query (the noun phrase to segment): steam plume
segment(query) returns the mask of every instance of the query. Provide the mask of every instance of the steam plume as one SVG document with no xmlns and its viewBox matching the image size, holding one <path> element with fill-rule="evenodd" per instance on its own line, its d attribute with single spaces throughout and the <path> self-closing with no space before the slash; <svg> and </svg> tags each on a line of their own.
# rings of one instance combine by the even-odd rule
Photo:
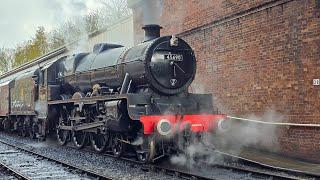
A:
<svg viewBox="0 0 320 180">
<path fill-rule="evenodd" d="M 142 14 L 142 20 L 144 25 L 151 24 L 161 24 L 161 18 L 163 7 L 163 1 L 161 0 L 141 0 L 140 4 L 142 8 L 143 13 Z"/>
<path fill-rule="evenodd" d="M 216 149 L 224 151 L 237 155 L 241 154 L 241 151 L 246 147 L 253 147 L 265 149 L 271 151 L 277 151 L 279 148 L 278 136 L 277 131 L 277 126 L 267 125 L 263 125 L 255 123 L 233 121 L 232 126 L 230 130 L 226 132 L 219 134 L 220 133 L 209 134 L 203 137 L 200 143 L 199 142 L 193 143 L 184 149 L 181 149 L 183 153 L 176 155 L 171 157 L 171 163 L 179 165 L 185 165 L 190 168 L 195 165 L 203 163 L 208 164 L 218 164 L 223 163 L 223 158 L 221 155 L 214 153 L 215 148 Z M 261 116 L 252 115 L 246 116 L 249 118 L 263 121 L 272 122 L 281 122 L 284 116 L 274 110 L 270 108 Z M 198 156 L 205 156 L 206 158 L 199 161 Z"/>
</svg>

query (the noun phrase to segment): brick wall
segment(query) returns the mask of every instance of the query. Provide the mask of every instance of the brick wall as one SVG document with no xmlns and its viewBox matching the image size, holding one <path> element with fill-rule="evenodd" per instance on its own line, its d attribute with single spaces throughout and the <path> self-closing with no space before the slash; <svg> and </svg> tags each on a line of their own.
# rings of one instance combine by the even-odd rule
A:
<svg viewBox="0 0 320 180">
<path fill-rule="evenodd" d="M 197 57 L 197 75 L 194 84 L 203 87 L 201 91 L 212 93 L 215 106 L 225 113 L 238 116 L 244 116 L 251 114 L 262 115 L 267 108 L 272 108 L 285 116 L 284 121 L 295 123 L 315 123 L 320 124 L 320 86 L 313 86 L 311 81 L 315 78 L 320 78 L 320 4 L 318 0 L 240 0 L 203 0 L 199 1 L 191 0 L 164 0 L 162 17 L 163 35 L 177 34 L 191 44 Z M 320 128 L 289 127 L 277 129 L 280 136 L 279 141 L 281 146 L 280 152 L 297 157 L 315 160 L 320 157 Z M 139 19 L 142 11 L 137 7 L 134 12 L 134 17 L 136 37 L 136 41 L 142 38 L 141 23 Z M 196 90 L 194 85 L 192 91 Z"/>
</svg>

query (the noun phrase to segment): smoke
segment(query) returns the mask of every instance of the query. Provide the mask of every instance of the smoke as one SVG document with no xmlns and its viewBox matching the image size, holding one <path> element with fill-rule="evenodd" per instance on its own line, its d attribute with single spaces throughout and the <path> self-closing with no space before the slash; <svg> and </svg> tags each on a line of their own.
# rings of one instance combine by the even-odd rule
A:
<svg viewBox="0 0 320 180">
<path fill-rule="evenodd" d="M 152 24 L 161 24 L 161 19 L 163 7 L 163 0 L 141 0 L 140 5 L 142 9 L 142 21 L 143 25 Z"/>
<path fill-rule="evenodd" d="M 177 154 L 179 155 L 175 155 L 170 158 L 171 163 L 174 164 L 182 166 L 186 164 L 187 162 L 187 158 L 185 154 Z"/>
<path fill-rule="evenodd" d="M 204 164 L 207 165 L 211 165 L 222 164 L 224 161 L 223 156 L 220 154 L 215 153 L 214 150 L 213 146 L 210 142 L 210 140 L 208 140 L 212 137 L 207 137 L 208 139 L 204 139 L 203 138 L 201 142 L 194 142 L 192 143 L 184 149 L 181 149 L 182 153 L 170 157 L 170 162 L 173 164 L 180 166 L 185 166 L 189 168 L 190 169 L 194 167 L 195 166 L 200 166 Z"/>
<path fill-rule="evenodd" d="M 2 0 L 0 8 L 0 16 L 3 18 L 0 22 L 1 33 L 0 34 L 0 46 L 8 47 L 13 47 L 19 43 L 30 38 L 32 36 L 33 36 L 36 30 L 39 26 L 43 26 L 47 32 L 52 30 L 56 28 L 67 21 L 71 21 L 75 19 L 79 16 L 87 14 L 94 11 L 98 8 L 104 6 L 103 4 L 96 2 L 99 0 L 52 0 L 48 1 L 38 0 L 27 1 L 13 0 Z M 26 12 L 26 6 L 28 10 Z"/>
<path fill-rule="evenodd" d="M 139 136 L 139 137 L 134 140 L 131 144 L 134 145 L 142 145 L 143 143 L 143 138 Z"/>
<path fill-rule="evenodd" d="M 209 93 L 206 91 L 206 87 L 201 83 L 195 82 L 195 81 L 191 84 L 190 88 L 190 92 L 193 93 L 198 94 L 202 94 Z"/>
<path fill-rule="evenodd" d="M 191 168 L 196 165 L 203 164 L 207 164 L 211 165 L 224 163 L 223 156 L 217 153 L 215 153 L 215 149 L 236 155 L 241 155 L 241 151 L 246 147 L 269 150 L 275 152 L 279 150 L 279 146 L 277 130 L 277 126 L 248 122 L 242 122 L 229 120 L 233 122 L 232 123 L 231 128 L 226 132 L 218 132 L 210 134 L 206 134 L 202 137 L 200 142 L 194 142 L 189 145 L 185 148 L 181 148 L 182 153 L 175 155 L 170 158 L 171 163 L 178 165 L 183 165 Z M 284 116 L 277 112 L 272 108 L 268 108 L 262 116 L 252 115 L 245 116 L 246 118 L 268 122 L 279 122 L 283 121 Z M 198 158 L 203 157 L 205 158 Z"/>
<path fill-rule="evenodd" d="M 86 51 L 88 50 L 88 43 L 89 38 L 88 36 L 89 32 L 87 32 L 85 19 L 83 18 L 91 12 L 93 7 L 94 9 L 99 8 L 92 5 L 93 0 L 89 1 L 79 0 L 72 0 L 68 1 L 62 0 L 54 0 L 49 2 L 46 6 L 53 8 L 60 9 L 60 14 L 55 14 L 53 18 L 61 24 L 64 24 L 65 30 L 69 30 L 69 32 L 63 32 L 65 42 L 68 44 L 68 48 L 71 54 Z"/>
<path fill-rule="evenodd" d="M 47 8 L 51 7 L 52 8 L 59 9 L 60 13 L 58 14 L 59 13 L 54 14 L 53 18 L 57 21 L 60 22 L 64 22 L 78 18 L 79 16 L 83 16 L 87 14 L 88 14 L 88 6 L 86 2 L 85 1 L 75 0 L 71 0 L 67 1 L 63 0 L 50 0 L 46 5 Z"/>
<path fill-rule="evenodd" d="M 257 123 L 249 122 L 236 121 L 232 121 L 232 125 L 230 130 L 226 133 L 219 135 L 219 141 L 217 145 L 232 152 L 236 154 L 240 154 L 242 149 L 246 147 L 254 147 L 258 149 L 263 149 L 275 152 L 279 151 L 279 144 L 277 130 L 277 125 L 269 125 Z M 283 122 L 284 116 L 276 111 L 272 108 L 268 108 L 262 116 L 250 115 L 246 116 L 246 118 L 260 121 L 269 122 Z"/>
</svg>

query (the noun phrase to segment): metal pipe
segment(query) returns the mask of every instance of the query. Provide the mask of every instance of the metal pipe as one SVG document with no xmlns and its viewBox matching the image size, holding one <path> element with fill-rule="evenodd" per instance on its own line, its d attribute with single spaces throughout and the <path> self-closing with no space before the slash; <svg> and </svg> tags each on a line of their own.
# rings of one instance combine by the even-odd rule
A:
<svg viewBox="0 0 320 180">
<path fill-rule="evenodd" d="M 129 86 L 131 78 L 130 80 L 130 78 L 129 73 L 126 73 L 125 76 L 125 78 L 124 78 L 120 92 L 120 95 L 127 93 L 128 91 Z"/>
<path fill-rule="evenodd" d="M 268 122 L 256 120 L 244 118 L 230 116 L 226 116 L 230 119 L 245 121 L 254 123 L 258 123 L 263 124 L 270 125 L 287 126 L 305 127 L 320 127 L 320 124 L 306 124 L 292 123 L 288 123 L 272 122 Z"/>
<path fill-rule="evenodd" d="M 131 86 L 132 82 L 132 79 L 131 79 L 128 85 L 128 87 L 126 93 L 129 93 L 130 91 Z"/>
</svg>

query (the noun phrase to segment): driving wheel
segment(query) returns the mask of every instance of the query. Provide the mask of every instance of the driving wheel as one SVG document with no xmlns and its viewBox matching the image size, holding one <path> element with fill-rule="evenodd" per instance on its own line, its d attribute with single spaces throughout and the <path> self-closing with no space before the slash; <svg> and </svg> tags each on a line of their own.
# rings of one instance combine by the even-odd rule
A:
<svg viewBox="0 0 320 180">
<path fill-rule="evenodd" d="M 108 146 L 110 137 L 108 133 L 107 134 L 97 133 L 91 133 L 91 144 L 95 151 L 99 153 L 103 152 L 106 148 Z"/>
</svg>

